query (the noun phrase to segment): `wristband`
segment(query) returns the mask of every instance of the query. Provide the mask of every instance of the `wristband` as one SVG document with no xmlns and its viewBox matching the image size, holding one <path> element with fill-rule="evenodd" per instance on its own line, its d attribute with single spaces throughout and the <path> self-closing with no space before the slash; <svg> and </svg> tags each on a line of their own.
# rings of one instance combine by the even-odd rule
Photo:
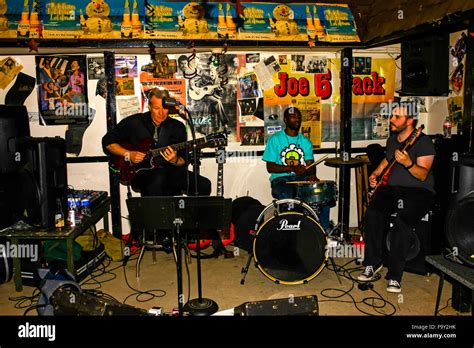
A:
<svg viewBox="0 0 474 348">
<path fill-rule="evenodd" d="M 412 168 L 415 164 L 415 163 L 413 160 L 412 163 L 410 166 L 405 167 L 406 170 L 408 170 Z"/>
</svg>

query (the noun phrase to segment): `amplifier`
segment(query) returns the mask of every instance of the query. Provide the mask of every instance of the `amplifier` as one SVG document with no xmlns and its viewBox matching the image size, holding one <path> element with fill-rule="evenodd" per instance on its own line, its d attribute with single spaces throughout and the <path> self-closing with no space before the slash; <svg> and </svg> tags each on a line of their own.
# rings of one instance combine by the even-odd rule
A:
<svg viewBox="0 0 474 348">
<path fill-rule="evenodd" d="M 239 316 L 289 316 L 293 315 L 302 316 L 315 316 L 319 315 L 317 295 L 310 295 L 308 296 L 302 296 L 271 300 L 258 301 L 252 302 L 246 302 L 234 308 L 234 315 Z"/>
</svg>

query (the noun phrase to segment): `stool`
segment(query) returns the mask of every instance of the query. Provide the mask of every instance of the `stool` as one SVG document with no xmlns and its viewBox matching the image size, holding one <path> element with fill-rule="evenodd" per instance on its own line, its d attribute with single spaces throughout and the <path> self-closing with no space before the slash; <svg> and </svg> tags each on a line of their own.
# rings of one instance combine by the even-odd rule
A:
<svg viewBox="0 0 474 348">
<path fill-rule="evenodd" d="M 423 275 L 427 275 L 430 273 L 425 262 L 425 256 L 431 252 L 431 224 L 433 212 L 430 210 L 413 229 L 413 238 L 406 259 L 407 262 L 405 267 L 405 271 Z M 391 214 L 389 225 L 386 231 L 386 246 L 385 244 L 386 257 L 390 249 L 391 233 L 391 229 L 393 226 L 393 220 L 397 217 L 397 213 Z"/>
</svg>

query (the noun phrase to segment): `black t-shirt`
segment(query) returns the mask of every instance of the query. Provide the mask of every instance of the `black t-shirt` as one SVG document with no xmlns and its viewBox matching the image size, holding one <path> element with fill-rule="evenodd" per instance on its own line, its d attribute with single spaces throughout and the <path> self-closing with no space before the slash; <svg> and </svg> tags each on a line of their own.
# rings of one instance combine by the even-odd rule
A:
<svg viewBox="0 0 474 348">
<path fill-rule="evenodd" d="M 102 145 L 105 153 L 109 154 L 106 148 L 109 144 L 117 143 L 122 145 L 125 144 L 137 145 L 146 139 L 153 139 L 155 134 L 155 126 L 151 118 L 150 111 L 129 116 L 118 123 L 115 128 L 109 131 L 102 139 Z M 186 129 L 183 123 L 168 116 L 160 125 L 157 130 L 158 139 L 151 148 L 158 148 L 187 141 Z M 178 155 L 186 160 L 186 156 L 185 150 L 179 150 Z M 172 165 L 167 162 L 162 158 L 158 158 L 158 164 Z"/>
<path fill-rule="evenodd" d="M 392 172 L 389 177 L 388 184 L 390 186 L 399 186 L 406 187 L 423 188 L 433 192 L 435 192 L 434 187 L 434 179 L 431 169 L 425 181 L 420 180 L 411 175 L 409 171 L 396 161 L 392 168 Z M 416 163 L 418 157 L 435 155 L 435 148 L 430 138 L 422 133 L 412 146 L 407 151 L 411 159 Z M 397 139 L 397 134 L 393 134 L 387 141 L 386 150 L 386 158 L 389 163 L 394 157 L 395 150 L 400 148 L 402 144 Z"/>
</svg>

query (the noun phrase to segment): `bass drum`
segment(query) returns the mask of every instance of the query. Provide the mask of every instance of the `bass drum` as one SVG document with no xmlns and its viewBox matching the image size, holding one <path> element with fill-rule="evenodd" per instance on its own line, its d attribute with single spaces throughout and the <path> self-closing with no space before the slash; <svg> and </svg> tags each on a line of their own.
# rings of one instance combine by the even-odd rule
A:
<svg viewBox="0 0 474 348">
<path fill-rule="evenodd" d="M 273 203 L 267 208 L 275 213 L 262 223 L 256 222 L 259 226 L 254 242 L 253 251 L 256 265 L 265 276 L 276 283 L 289 285 L 306 283 L 313 279 L 323 270 L 327 257 L 326 251 L 328 242 L 326 234 L 320 225 L 314 212 L 309 206 L 296 200 L 281 200 Z M 303 212 L 287 210 L 289 203 L 295 210 L 304 209 Z M 261 217 L 266 216 L 263 211 Z"/>
</svg>

